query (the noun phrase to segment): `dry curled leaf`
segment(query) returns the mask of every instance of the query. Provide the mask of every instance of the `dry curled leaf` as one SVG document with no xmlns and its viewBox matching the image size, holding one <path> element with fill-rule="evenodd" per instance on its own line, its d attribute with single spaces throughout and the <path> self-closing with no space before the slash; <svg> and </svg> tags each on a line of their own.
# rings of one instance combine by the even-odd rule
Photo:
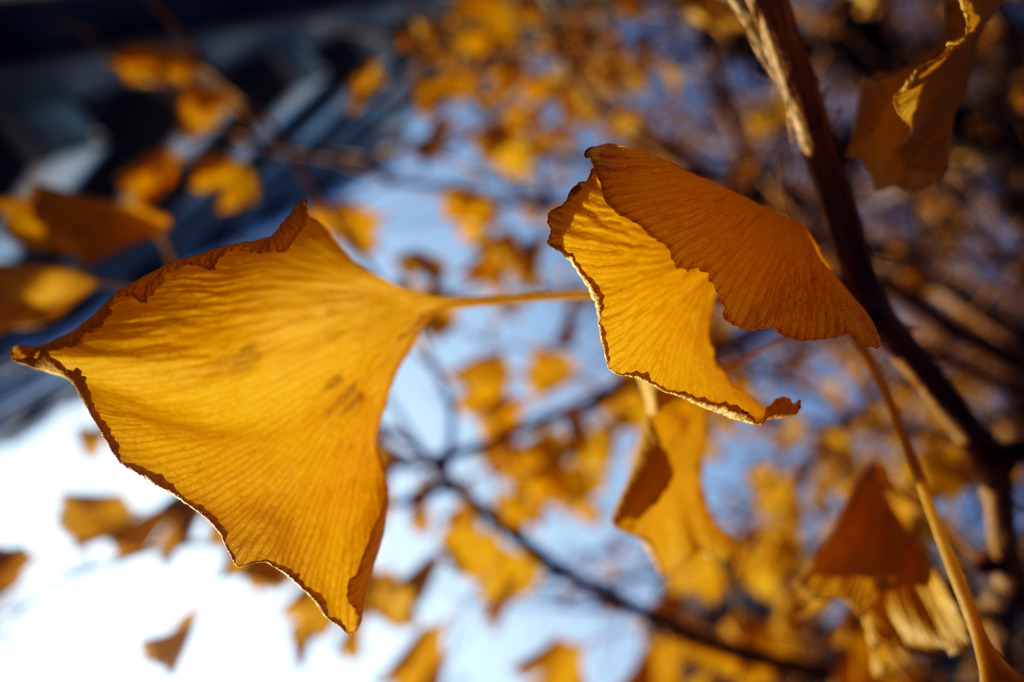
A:
<svg viewBox="0 0 1024 682">
<path fill-rule="evenodd" d="M 765 408 L 731 382 L 719 366 L 709 336 L 716 289 L 721 299 L 725 319 L 744 330 L 768 327 L 797 340 L 823 339 L 848 334 L 864 345 L 878 346 L 878 335 L 869 317 L 826 265 L 808 231 L 797 222 L 659 158 L 610 144 L 587 150 L 595 168 L 588 179 L 573 189 L 565 203 L 549 213 L 550 244 L 570 259 L 590 289 L 597 306 L 606 358 L 611 371 L 644 379 L 669 392 L 737 420 L 757 423 L 794 414 L 800 405 L 781 397 Z"/>
<path fill-rule="evenodd" d="M 868 467 L 859 479 L 833 530 L 812 559 L 806 578 L 808 589 L 819 599 L 838 597 L 847 601 L 860 619 L 868 641 L 872 673 L 876 676 L 885 672 L 877 657 L 872 657 L 872 650 L 880 646 L 879 640 L 896 638 L 905 647 L 912 650 L 943 651 L 953 656 L 968 644 L 967 630 L 955 601 L 947 586 L 930 564 L 927 555 L 914 536 L 906 530 L 894 514 L 887 497 L 892 491 L 883 468 L 877 464 Z"/>
<path fill-rule="evenodd" d="M 165 266 L 118 292 L 96 315 L 76 331 L 39 348 L 15 347 L 11 354 L 18 362 L 68 378 L 83 398 L 115 454 L 126 465 L 179 496 L 216 525 L 237 564 L 269 561 L 292 577 L 311 594 L 328 616 L 351 632 L 358 624 L 383 526 L 386 497 L 384 476 L 376 442 L 378 424 L 392 377 L 416 335 L 444 301 L 390 285 L 354 264 L 300 204 L 271 238 L 227 246 Z"/>
<path fill-rule="evenodd" d="M 704 501 L 700 480 L 701 464 L 706 444 L 707 412 L 683 400 L 673 400 L 661 407 L 645 429 L 639 460 L 616 512 L 615 521 L 618 526 L 643 538 L 648 544 L 665 582 L 667 594 L 672 597 L 695 596 L 712 602 L 716 589 L 708 589 L 705 595 L 702 587 L 715 588 L 714 574 L 708 574 L 709 581 L 706 585 L 698 582 L 690 572 L 695 566 L 690 563 L 696 553 L 705 553 L 722 562 L 732 553 L 733 542 L 715 523 Z"/>
<path fill-rule="evenodd" d="M 946 3 L 946 28 L 944 37 L 921 63 L 880 78 L 866 81 L 862 88 L 857 120 L 847 154 L 863 162 L 870 172 L 876 188 L 894 184 L 908 190 L 921 189 L 941 179 L 947 169 L 953 142 L 954 120 L 966 90 L 979 38 L 985 24 L 996 12 L 1001 0 L 962 0 Z"/>
</svg>

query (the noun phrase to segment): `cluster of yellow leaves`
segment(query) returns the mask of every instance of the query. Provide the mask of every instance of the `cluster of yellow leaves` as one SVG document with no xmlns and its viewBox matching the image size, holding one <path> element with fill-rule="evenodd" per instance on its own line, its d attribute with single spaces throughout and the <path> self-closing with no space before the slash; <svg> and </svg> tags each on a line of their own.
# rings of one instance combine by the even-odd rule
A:
<svg viewBox="0 0 1024 682">
<path fill-rule="evenodd" d="M 413 85 L 413 98 L 419 108 L 436 112 L 438 132 L 448 127 L 441 104 L 450 100 L 471 100 L 485 113 L 485 122 L 474 135 L 480 150 L 498 175 L 517 183 L 530 181 L 543 154 L 567 152 L 579 125 L 605 125 L 618 136 L 630 139 L 642 133 L 644 118 L 621 102 L 627 97 L 637 95 L 650 85 L 649 71 L 663 73 L 668 88 L 676 93 L 681 84 L 681 71 L 644 50 L 633 49 L 624 43 L 614 13 L 584 11 L 570 12 L 518 0 L 462 0 L 452 3 L 440 18 L 415 17 L 398 41 L 399 49 L 416 60 L 424 72 Z M 552 106 L 562 115 L 551 116 Z"/>
<path fill-rule="evenodd" d="M 111 67 L 121 83 L 127 89 L 148 92 L 172 91 L 176 93 L 174 108 L 179 125 L 186 134 L 205 136 L 216 132 L 231 118 L 241 113 L 246 105 L 243 95 L 211 66 L 202 62 L 189 51 L 182 48 L 159 44 L 135 44 L 119 48 L 111 56 Z"/>
</svg>

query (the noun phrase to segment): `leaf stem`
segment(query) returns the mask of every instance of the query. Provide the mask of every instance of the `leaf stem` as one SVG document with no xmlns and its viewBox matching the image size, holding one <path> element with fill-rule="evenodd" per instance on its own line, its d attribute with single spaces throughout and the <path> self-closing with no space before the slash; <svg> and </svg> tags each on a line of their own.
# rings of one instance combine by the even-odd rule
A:
<svg viewBox="0 0 1024 682">
<path fill-rule="evenodd" d="M 966 623 L 975 652 L 981 682 L 996 680 L 1019 680 L 1024 679 L 1009 667 L 989 640 L 968 583 L 938 512 L 923 469 L 913 447 L 909 436 L 903 424 L 900 413 L 886 382 L 869 351 L 859 343 L 854 342 L 881 393 L 913 478 L 916 491 L 948 578 Z"/>
<path fill-rule="evenodd" d="M 526 302 L 549 300 L 589 300 L 591 296 L 588 290 L 581 289 L 557 291 L 541 291 L 480 297 L 459 297 L 447 298 L 445 307 L 450 309 L 476 306 L 495 305 L 505 305 Z"/>
</svg>

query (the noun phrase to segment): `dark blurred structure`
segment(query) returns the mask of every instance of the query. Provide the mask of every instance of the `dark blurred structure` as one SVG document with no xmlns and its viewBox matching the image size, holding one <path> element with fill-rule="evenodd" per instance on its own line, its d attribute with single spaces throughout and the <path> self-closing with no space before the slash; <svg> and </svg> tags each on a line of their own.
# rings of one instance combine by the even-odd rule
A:
<svg viewBox="0 0 1024 682">
<path fill-rule="evenodd" d="M 375 106 L 358 116 L 347 115 L 346 77 L 370 55 L 379 58 L 393 71 L 401 70 L 390 36 L 412 11 L 425 11 L 424 3 L 407 0 L 381 0 L 371 3 L 344 0 L 186 0 L 77 0 L 61 2 L 17 2 L 0 5 L 0 193 L 24 194 L 39 186 L 67 193 L 86 192 L 113 196 L 113 173 L 130 158 L 159 144 L 171 144 L 189 167 L 208 150 L 231 147 L 231 128 L 203 138 L 183 135 L 168 104 L 150 93 L 125 91 L 109 68 L 109 51 L 126 43 L 142 41 L 186 42 L 244 92 L 255 115 L 248 133 L 267 144 L 284 143 L 300 148 L 369 147 L 389 137 L 405 109 L 405 93 L 396 90 L 378 95 Z M 302 187 L 286 161 L 263 152 L 255 143 L 252 160 L 264 183 L 261 206 L 229 219 L 216 218 L 210 211 L 209 200 L 192 197 L 180 188 L 160 205 L 176 217 L 171 239 L 179 257 L 188 256 L 222 244 L 256 238 L 276 229 L 280 216 L 307 195 L 311 182 L 326 193 L 347 179 L 335 171 L 304 167 Z M 58 323 L 38 333 L 4 336 L 0 345 L 0 438 L 16 433 L 56 403 L 73 395 L 71 385 L 60 379 L 24 368 L 10 361 L 7 349 L 16 344 L 37 345 L 68 332 L 90 316 L 112 292 L 108 287 Z M 129 282 L 162 264 L 156 248 L 148 243 L 119 254 L 92 268 L 93 273 L 109 281 Z M 12 265 L 30 257 L 6 229 L 0 229 L 0 265 Z"/>
</svg>

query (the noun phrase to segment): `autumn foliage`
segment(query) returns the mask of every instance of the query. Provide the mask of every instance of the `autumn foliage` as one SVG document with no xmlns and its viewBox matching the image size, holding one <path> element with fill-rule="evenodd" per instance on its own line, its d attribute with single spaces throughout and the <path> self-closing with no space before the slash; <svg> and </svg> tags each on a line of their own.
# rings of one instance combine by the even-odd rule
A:
<svg viewBox="0 0 1024 682">
<path fill-rule="evenodd" d="M 373 55 L 346 78 L 346 117 L 362 116 L 391 88 L 407 93 L 421 134 L 397 147 L 436 171 L 426 179 L 406 176 L 373 151 L 288 149 L 285 140 L 258 140 L 246 96 L 212 65 L 173 44 L 124 46 L 109 61 L 124 88 L 167 95 L 183 135 L 217 136 L 231 126 L 231 144 L 187 162 L 165 147 L 154 148 L 117 171 L 118 198 L 36 191 L 0 199 L 0 216 L 36 260 L 0 271 L 0 332 L 46 329 L 104 286 L 89 268 L 126 248 L 152 240 L 166 264 L 115 292 L 77 329 L 40 346 L 13 345 L 13 361 L 70 380 L 116 459 L 174 496 L 158 514 L 138 518 L 118 499 L 67 498 L 62 523 L 79 544 L 110 538 L 121 556 L 155 548 L 170 557 L 205 519 L 254 585 L 290 579 L 298 586 L 288 612 L 300 658 L 311 640 L 341 626 L 351 654 L 364 613 L 410 628 L 409 649 L 381 672 L 398 681 L 442 680 L 459 611 L 424 621 L 419 597 L 438 586 L 440 572 L 469 575 L 487 622 L 514 621 L 508 605 L 551 597 L 544 589 L 559 581 L 580 601 L 640 623 L 644 634 L 628 679 L 1019 680 L 1021 575 L 1015 525 L 1016 462 L 1024 453 L 1021 216 L 997 177 L 1017 178 L 1024 167 L 1024 79 L 988 77 L 971 96 L 974 63 L 1024 63 L 1013 42 L 1024 26 L 994 1 L 913 4 L 933 32 L 894 56 L 884 51 L 911 21 L 892 2 L 797 4 L 752 0 L 577 4 L 457 0 L 436 16 L 411 16 L 392 41 L 402 66 Z M 359 194 L 311 193 L 269 236 L 179 258 L 168 252 L 174 217 L 160 206 L 175 190 L 209 198 L 208 210 L 220 218 L 241 215 L 264 200 L 257 156 L 283 155 L 291 163 L 349 162 L 424 197 L 416 211 L 446 236 L 389 241 L 388 206 L 361 206 Z M 604 679 L 585 643 L 566 633 L 533 641 L 517 672 L 536 680 Z M 424 433 L 407 420 L 392 384 L 409 365 L 419 367 L 443 416 Z M 398 574 L 374 565 L 386 532 L 431 535 L 435 556 Z M 201 606 L 144 643 L 147 655 L 173 668 Z M 14 583 L 32 548 L 0 551 L 0 591 Z M 986 149 L 981 130 L 1017 136 L 1013 153 Z M 1001 98 L 1011 133 L 986 120 L 985 98 Z M 829 98 L 856 92 L 860 108 L 834 115 Z M 559 535 L 594 558 L 574 559 L 551 541 Z M 413 521 L 389 532 L 396 509 L 411 511 Z M 468 163 L 471 181 L 439 171 Z"/>
</svg>

